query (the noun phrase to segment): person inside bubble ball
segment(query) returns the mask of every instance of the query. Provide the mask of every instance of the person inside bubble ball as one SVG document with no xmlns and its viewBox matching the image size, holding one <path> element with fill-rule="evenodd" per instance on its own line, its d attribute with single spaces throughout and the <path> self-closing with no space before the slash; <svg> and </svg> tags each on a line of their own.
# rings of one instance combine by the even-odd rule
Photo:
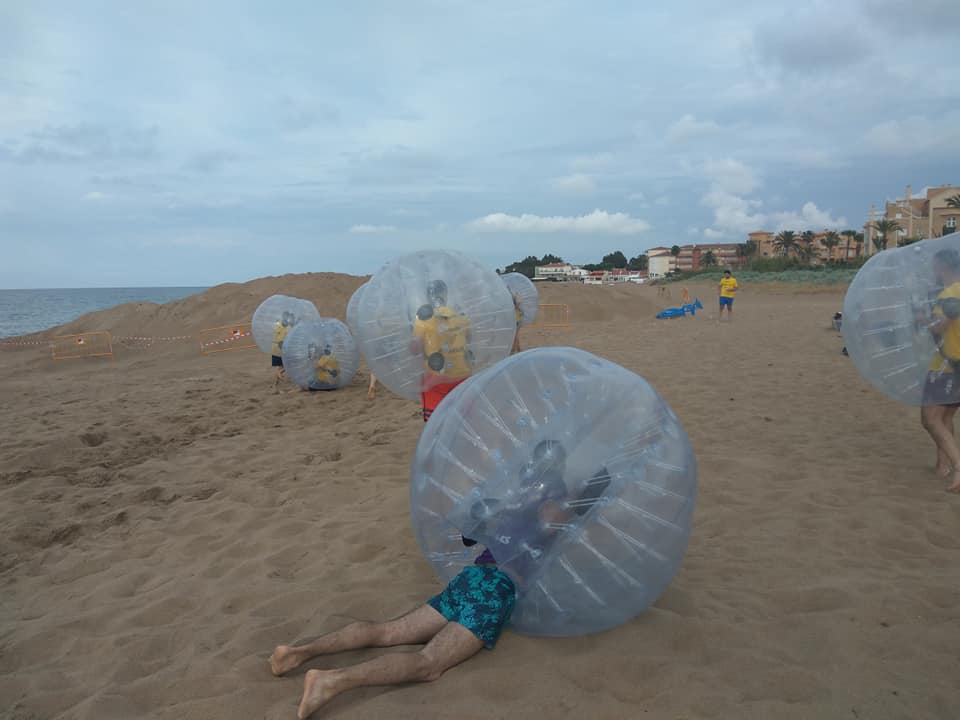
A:
<svg viewBox="0 0 960 720">
<path fill-rule="evenodd" d="M 285 675 L 316 656 L 363 648 L 423 644 L 418 652 L 389 654 L 357 665 L 331 670 L 308 670 L 297 715 L 302 720 L 343 691 L 358 687 L 434 681 L 451 668 L 474 656 L 483 648 L 492 649 L 511 617 L 516 601 L 516 587 L 511 577 L 498 567 L 496 557 L 487 548 L 447 584 L 444 590 L 411 612 L 388 622 L 355 622 L 304 645 L 279 645 L 270 656 L 270 671 L 276 676 Z M 548 539 L 572 515 L 564 505 L 565 487 L 561 478 L 565 456 L 559 443 L 544 440 L 534 450 L 532 462 L 523 470 L 528 480 L 511 504 L 517 506 L 504 523 L 498 500 L 475 503 L 470 512 L 473 520 L 484 519 L 501 531 L 511 528 L 529 538 L 541 536 Z M 463 537 L 464 545 L 473 546 L 477 542 Z"/>
<path fill-rule="evenodd" d="M 515 316 L 516 330 L 513 343 L 510 354 L 516 354 L 522 351 L 519 340 L 519 333 L 523 317 L 520 307 L 518 296 L 512 294 L 513 301 L 515 312 Z"/>
<path fill-rule="evenodd" d="M 472 371 L 469 346 L 470 322 L 467 316 L 447 305 L 447 285 L 439 279 L 429 282 L 426 289 L 428 302 L 417 310 L 412 339 L 408 348 L 413 355 L 423 355 L 425 367 L 421 382 L 421 393 L 424 422 L 428 421 L 433 412 L 442 400 L 458 385 L 468 378 Z"/>
<path fill-rule="evenodd" d="M 933 260 L 933 270 L 939 286 L 943 288 L 939 293 L 934 303 L 931 321 L 927 326 L 934 338 L 938 348 L 931 361 L 923 393 L 923 406 L 921 410 L 921 424 L 937 445 L 936 470 L 939 476 L 950 481 L 948 491 L 960 494 L 960 452 L 954 434 L 954 418 L 960 405 L 960 254 L 954 248 L 937 251 Z"/>
<path fill-rule="evenodd" d="M 294 316 L 292 312 L 288 311 L 284 311 L 279 320 L 275 323 L 273 341 L 271 350 L 272 358 L 271 365 L 276 368 L 276 374 L 274 388 L 276 389 L 281 381 L 285 376 L 282 357 L 282 349 L 283 343 L 287 335 L 294 324 Z"/>
<path fill-rule="evenodd" d="M 331 346 L 327 343 L 321 348 L 312 342 L 308 347 L 309 356 L 313 361 L 314 370 L 316 381 L 323 386 L 317 389 L 327 390 L 336 389 L 340 371 L 338 359 L 333 355 Z"/>
</svg>

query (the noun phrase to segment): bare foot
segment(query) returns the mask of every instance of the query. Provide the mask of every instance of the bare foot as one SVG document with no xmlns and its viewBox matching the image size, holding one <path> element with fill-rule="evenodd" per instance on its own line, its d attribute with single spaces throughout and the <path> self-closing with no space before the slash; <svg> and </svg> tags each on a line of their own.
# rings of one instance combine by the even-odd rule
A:
<svg viewBox="0 0 960 720">
<path fill-rule="evenodd" d="M 280 676 L 298 667 L 305 659 L 299 651 L 294 647 L 283 645 L 276 647 L 270 658 L 271 673 L 276 676 Z"/>
<path fill-rule="evenodd" d="M 948 460 L 942 459 L 938 459 L 937 464 L 935 469 L 937 476 L 943 479 L 947 479 L 951 474 L 953 469 Z"/>
<path fill-rule="evenodd" d="M 375 397 L 375 389 L 372 387 L 370 387 L 367 392 L 367 396 L 366 396 L 368 400 L 373 400 Z"/>
<path fill-rule="evenodd" d="M 306 673 L 303 694 L 298 710 L 298 720 L 305 720 L 324 704 L 333 698 L 338 692 L 335 686 L 335 677 L 332 671 L 311 670 Z"/>
<path fill-rule="evenodd" d="M 953 481 L 951 485 L 947 489 L 947 491 L 953 493 L 960 494 L 960 469 L 955 469 L 952 474 L 951 477 Z"/>
</svg>

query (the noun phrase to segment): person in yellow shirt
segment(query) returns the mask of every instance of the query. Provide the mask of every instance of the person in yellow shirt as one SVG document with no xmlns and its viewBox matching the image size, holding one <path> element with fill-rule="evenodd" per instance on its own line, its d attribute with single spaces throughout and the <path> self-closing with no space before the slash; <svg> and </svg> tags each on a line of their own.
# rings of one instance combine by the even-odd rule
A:
<svg viewBox="0 0 960 720">
<path fill-rule="evenodd" d="M 314 369 L 316 381 L 322 386 L 317 389 L 330 390 L 338 388 L 339 372 L 339 362 L 333 353 L 329 345 L 325 345 L 322 349 L 312 345 L 309 349 L 309 355 L 313 360 Z"/>
<path fill-rule="evenodd" d="M 960 253 L 952 249 L 945 249 L 934 254 L 933 269 L 938 283 L 943 289 L 937 296 L 928 328 L 937 343 L 937 349 L 930 363 L 922 398 L 921 423 L 936 444 L 937 450 L 936 470 L 939 476 L 950 481 L 948 491 L 960 494 L 960 452 L 954 434 L 954 417 L 960 405 Z"/>
<path fill-rule="evenodd" d="M 469 346 L 470 318 L 447 305 L 447 289 L 444 281 L 436 280 L 429 283 L 427 289 L 428 302 L 419 308 L 416 315 L 410 349 L 413 354 L 422 354 L 425 366 L 421 384 L 421 392 L 424 421 L 427 421 L 439 403 L 455 387 L 469 377 L 473 371 Z"/>
<path fill-rule="evenodd" d="M 737 280 L 733 277 L 730 270 L 725 270 L 724 274 L 719 283 L 719 307 L 718 324 L 722 318 L 723 312 L 726 307 L 728 313 L 728 320 L 732 322 L 734 296 L 738 286 Z"/>
</svg>

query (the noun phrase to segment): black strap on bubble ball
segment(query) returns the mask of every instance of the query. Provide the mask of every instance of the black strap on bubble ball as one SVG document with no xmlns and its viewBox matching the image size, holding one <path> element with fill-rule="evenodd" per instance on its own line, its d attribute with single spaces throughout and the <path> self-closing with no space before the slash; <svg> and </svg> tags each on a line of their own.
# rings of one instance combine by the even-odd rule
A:
<svg viewBox="0 0 960 720">
<path fill-rule="evenodd" d="M 434 311 L 433 306 L 429 304 L 425 304 L 420 307 L 417 311 L 416 315 L 419 320 L 424 321 L 428 320 L 433 317 Z"/>
<path fill-rule="evenodd" d="M 430 369 L 436 372 L 441 371 L 445 365 L 445 359 L 442 353 L 436 352 L 430 355 L 427 360 L 427 364 Z"/>
</svg>

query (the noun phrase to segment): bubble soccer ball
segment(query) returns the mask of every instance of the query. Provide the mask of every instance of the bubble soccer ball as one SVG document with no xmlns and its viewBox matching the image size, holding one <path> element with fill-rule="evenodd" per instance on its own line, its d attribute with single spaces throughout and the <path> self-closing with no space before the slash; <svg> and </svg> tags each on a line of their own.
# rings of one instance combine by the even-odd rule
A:
<svg viewBox="0 0 960 720">
<path fill-rule="evenodd" d="M 960 373 L 953 377 L 960 362 L 960 236 L 949 235 L 943 238 L 926 240 L 900 248 L 885 250 L 871 257 L 858 272 L 847 291 L 842 312 L 842 331 L 849 356 L 862 376 L 888 397 L 909 405 L 948 404 L 960 401 Z"/>
<path fill-rule="evenodd" d="M 574 348 L 540 348 L 514 355 L 457 387 L 441 403 L 421 435 L 412 465 L 411 500 L 413 523 L 421 549 L 443 581 L 449 581 L 486 547 L 517 586 L 517 602 L 511 623 L 514 630 L 532 635 L 569 636 L 598 632 L 628 621 L 652 604 L 666 588 L 682 562 L 688 542 L 696 494 L 696 459 L 686 434 L 670 407 L 643 378 L 613 363 Z"/>
<path fill-rule="evenodd" d="M 449 251 L 422 251 L 395 259 L 378 271 L 369 282 L 358 300 L 358 344 L 371 370 L 391 391 L 409 399 L 419 399 L 422 392 L 437 384 L 455 382 L 495 363 L 509 354 L 516 328 L 512 297 L 495 272 L 464 255 Z"/>
<path fill-rule="evenodd" d="M 296 324 L 287 336 L 283 346 L 283 363 L 287 376 L 303 389 L 316 390 L 333 390 L 346 386 L 352 381 L 359 364 L 359 353 L 352 335 L 346 325 L 338 320 L 325 318 L 320 320 L 307 320 Z"/>
<path fill-rule="evenodd" d="M 358 316 L 359 308 L 359 301 L 365 288 L 370 283 L 364 283 L 350 297 L 346 310 L 346 323 L 353 335 L 357 336 L 359 329 L 359 320 Z"/>
<path fill-rule="evenodd" d="M 304 320 L 319 320 L 321 316 L 312 302 L 298 298 L 278 294 L 269 297 L 260 304 L 253 315 L 251 325 L 254 341 L 263 352 L 281 357 L 285 337 L 296 324 Z"/>
<path fill-rule="evenodd" d="M 539 307 L 539 299 L 538 292 L 534 284 L 525 274 L 513 272 L 500 276 L 512 295 L 518 316 L 517 321 L 517 328 L 534 323 Z"/>
</svg>

